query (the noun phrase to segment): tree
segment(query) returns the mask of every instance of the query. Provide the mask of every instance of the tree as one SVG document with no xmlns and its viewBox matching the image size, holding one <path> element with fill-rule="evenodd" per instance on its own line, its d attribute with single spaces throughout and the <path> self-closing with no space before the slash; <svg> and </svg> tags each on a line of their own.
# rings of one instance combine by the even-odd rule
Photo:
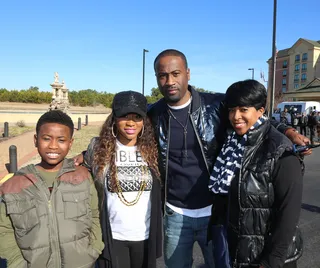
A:
<svg viewBox="0 0 320 268">
<path fill-rule="evenodd" d="M 147 100 L 147 101 L 149 104 L 153 103 L 157 101 L 163 97 L 159 89 L 160 88 L 152 88 L 151 91 L 151 96 L 146 96 Z"/>
<path fill-rule="evenodd" d="M 156 88 L 152 88 L 151 91 L 151 96 L 154 97 L 158 98 L 159 96 L 159 99 L 162 98 L 162 95 L 158 87 Z"/>
<path fill-rule="evenodd" d="M 29 91 L 33 91 L 38 92 L 39 91 L 39 87 L 35 86 L 30 86 L 28 90 Z"/>
</svg>

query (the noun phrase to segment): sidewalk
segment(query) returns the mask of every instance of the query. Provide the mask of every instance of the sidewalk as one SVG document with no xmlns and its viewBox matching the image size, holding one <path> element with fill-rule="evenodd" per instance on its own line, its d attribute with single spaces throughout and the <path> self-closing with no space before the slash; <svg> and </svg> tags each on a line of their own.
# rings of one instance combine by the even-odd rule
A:
<svg viewBox="0 0 320 268">
<path fill-rule="evenodd" d="M 15 145 L 17 147 L 17 151 L 18 169 L 23 165 L 27 163 L 30 159 L 36 155 L 37 155 L 37 150 L 34 145 L 33 139 L 35 132 L 36 131 L 30 131 L 16 137 L 3 141 L 0 142 L 0 178 L 3 178 L 8 172 L 5 165 L 7 163 L 9 163 L 9 148 L 11 145 Z"/>
</svg>

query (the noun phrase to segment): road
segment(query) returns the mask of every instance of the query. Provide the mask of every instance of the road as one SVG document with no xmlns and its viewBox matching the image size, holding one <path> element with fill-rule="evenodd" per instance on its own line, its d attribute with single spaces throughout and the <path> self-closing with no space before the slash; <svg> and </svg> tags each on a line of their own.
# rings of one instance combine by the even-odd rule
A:
<svg viewBox="0 0 320 268">
<path fill-rule="evenodd" d="M 298 263 L 298 268 L 320 268 L 320 148 L 315 148 L 312 156 L 306 157 L 305 162 L 306 169 L 304 177 L 303 202 L 302 203 L 300 221 L 300 227 L 302 231 L 304 240 L 304 252 Z M 193 251 L 194 263 L 193 268 L 205 268 L 201 252 L 199 247 L 196 243 Z M 164 268 L 163 260 L 159 259 L 157 266 L 159 268 Z"/>
</svg>

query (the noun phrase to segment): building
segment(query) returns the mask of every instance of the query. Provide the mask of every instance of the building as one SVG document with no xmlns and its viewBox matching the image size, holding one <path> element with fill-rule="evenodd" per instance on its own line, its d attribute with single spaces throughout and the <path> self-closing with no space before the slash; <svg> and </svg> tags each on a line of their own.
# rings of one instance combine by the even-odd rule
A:
<svg viewBox="0 0 320 268">
<path fill-rule="evenodd" d="M 300 92 L 309 85 L 316 79 L 317 83 L 320 76 L 320 41 L 314 41 L 302 38 L 300 38 L 294 43 L 292 47 L 277 51 L 275 78 L 275 107 L 281 100 L 307 100 L 305 99 L 300 99 L 306 94 L 300 94 Z M 313 88 L 314 101 L 320 101 L 320 87 Z M 267 62 L 269 66 L 268 70 L 269 78 L 272 71 L 271 58 Z M 268 92 L 270 92 L 271 85 L 268 83 Z M 269 93 L 268 95 L 269 101 L 270 99 Z"/>
<path fill-rule="evenodd" d="M 298 89 L 294 91 L 291 91 L 284 93 L 284 99 L 290 101 L 316 101 L 320 102 L 320 78 L 315 78 L 315 79 L 305 86 Z"/>
</svg>

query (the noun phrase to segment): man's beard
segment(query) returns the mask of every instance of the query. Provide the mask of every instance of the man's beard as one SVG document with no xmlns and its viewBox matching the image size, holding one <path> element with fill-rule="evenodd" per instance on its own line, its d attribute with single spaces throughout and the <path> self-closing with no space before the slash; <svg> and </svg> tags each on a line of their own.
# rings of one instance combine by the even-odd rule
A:
<svg viewBox="0 0 320 268">
<path fill-rule="evenodd" d="M 179 92 L 175 95 L 165 95 L 164 97 L 166 101 L 166 102 L 170 104 L 170 103 L 174 104 L 180 101 L 181 99 L 180 92 Z"/>
</svg>

